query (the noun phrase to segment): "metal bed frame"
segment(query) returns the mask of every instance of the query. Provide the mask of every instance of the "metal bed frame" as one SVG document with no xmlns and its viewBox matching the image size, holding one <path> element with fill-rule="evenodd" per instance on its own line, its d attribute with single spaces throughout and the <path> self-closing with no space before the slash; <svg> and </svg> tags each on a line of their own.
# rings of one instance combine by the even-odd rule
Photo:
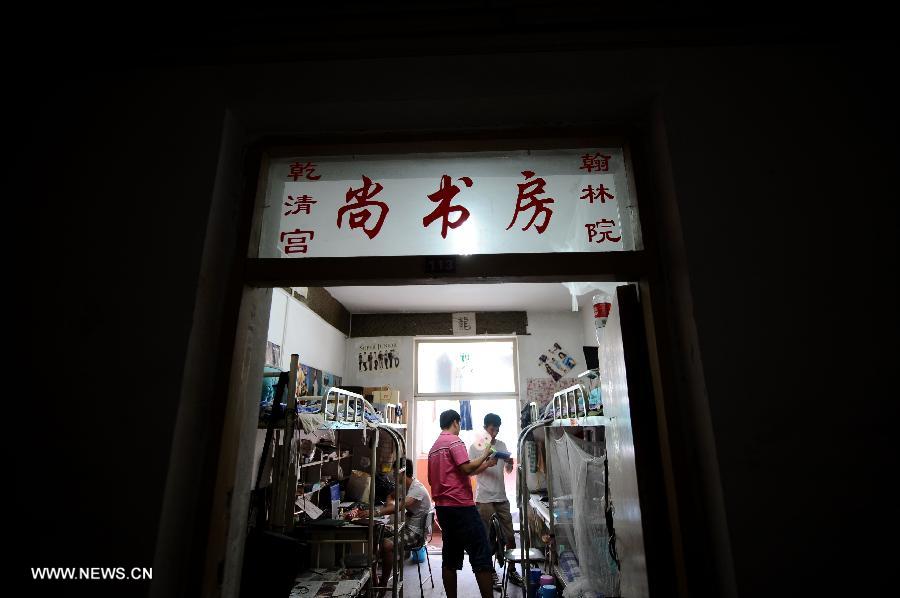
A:
<svg viewBox="0 0 900 598">
<path fill-rule="evenodd" d="M 517 466 L 517 500 L 520 513 L 520 538 L 522 579 L 527 580 L 527 563 L 525 559 L 531 547 L 531 532 L 528 515 L 529 495 L 523 456 L 525 440 L 538 428 L 561 427 L 583 427 L 606 426 L 609 420 L 602 416 L 589 416 L 587 412 L 588 402 L 581 385 L 577 384 L 555 393 L 552 399 L 553 409 L 552 416 L 540 419 L 536 402 L 530 403 L 532 423 L 520 432 L 517 443 L 519 459 Z M 551 538 L 555 538 L 555 527 L 553 513 L 553 494 L 551 464 L 549 452 L 549 434 L 545 439 L 545 471 L 549 509 L 548 527 Z M 545 562 L 551 574 L 555 571 L 555 554 L 549 554 Z"/>
<path fill-rule="evenodd" d="M 362 395 L 332 386 L 323 397 L 314 397 L 320 404 L 319 412 L 312 412 L 321 415 L 323 420 L 318 430 L 371 430 L 370 449 L 370 467 L 369 504 L 371 510 L 375 503 L 375 478 L 377 474 L 379 437 L 382 432 L 392 440 L 395 454 L 394 473 L 396 509 L 391 519 L 395 545 L 393 561 L 391 565 L 393 583 L 389 586 L 376 586 L 370 582 L 367 595 L 371 597 L 381 590 L 389 590 L 393 598 L 403 595 L 403 557 L 404 551 L 401 532 L 406 523 L 404 503 L 406 498 L 405 473 L 406 448 L 404 435 L 400 431 L 407 427 L 403 424 L 396 424 L 367 421 L 364 416 L 366 411 L 375 412 L 373 407 Z M 285 532 L 293 531 L 294 523 L 298 464 L 293 442 L 287 442 L 286 449 L 284 444 L 276 447 L 276 455 L 273 467 L 273 528 Z M 299 355 L 292 353 L 289 374 L 288 395 L 282 439 L 292 438 L 296 423 L 296 392 Z M 376 545 L 375 519 L 371 515 L 368 519 L 368 533 L 365 541 L 367 569 L 373 570 L 377 565 L 381 545 Z M 317 544 L 347 544 L 361 541 L 341 539 L 308 540 Z M 302 396 L 299 403 L 306 402 Z M 336 453 L 340 455 L 340 444 Z M 328 408 L 333 405 L 330 415 Z"/>
</svg>

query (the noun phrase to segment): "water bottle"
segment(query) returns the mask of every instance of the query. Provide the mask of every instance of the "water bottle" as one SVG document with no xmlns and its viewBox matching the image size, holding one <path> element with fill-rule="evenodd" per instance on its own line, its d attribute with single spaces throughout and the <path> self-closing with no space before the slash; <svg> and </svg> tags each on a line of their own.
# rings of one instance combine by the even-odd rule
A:
<svg viewBox="0 0 900 598">
<path fill-rule="evenodd" d="M 538 595 L 539 598 L 557 598 L 556 586 L 551 584 L 545 584 L 540 587 Z"/>
<path fill-rule="evenodd" d="M 527 598 L 537 598 L 537 594 L 539 587 L 539 582 L 542 571 L 538 568 L 530 568 L 527 583 Z"/>
<path fill-rule="evenodd" d="M 605 291 L 598 291 L 592 298 L 594 314 L 594 322 L 596 338 L 598 343 L 600 342 L 603 328 L 605 327 L 611 308 L 611 297 Z"/>
</svg>

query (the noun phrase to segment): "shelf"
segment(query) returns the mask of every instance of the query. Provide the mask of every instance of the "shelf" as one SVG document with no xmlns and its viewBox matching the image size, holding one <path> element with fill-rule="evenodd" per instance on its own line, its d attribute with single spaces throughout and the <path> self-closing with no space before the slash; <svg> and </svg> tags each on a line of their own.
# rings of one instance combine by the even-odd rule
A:
<svg viewBox="0 0 900 598">
<path fill-rule="evenodd" d="M 540 499 L 540 495 L 532 494 L 529 500 L 529 504 L 549 528 L 550 524 L 550 512 L 548 507 L 543 504 Z M 554 521 L 554 527 L 567 526 L 575 525 L 572 520 L 565 520 L 561 521 L 558 519 Z"/>
<path fill-rule="evenodd" d="M 350 429 L 357 430 L 361 430 L 366 428 L 365 422 L 351 422 L 327 421 L 318 426 L 318 430 L 346 430 Z"/>
<path fill-rule="evenodd" d="M 403 429 L 403 430 L 407 429 L 407 424 L 385 423 L 380 423 L 379 425 L 395 429 Z"/>
<path fill-rule="evenodd" d="M 318 424 L 316 430 L 352 429 L 363 429 L 366 427 L 364 422 L 343 422 L 328 421 Z M 284 428 L 285 422 L 283 418 L 276 421 L 275 429 L 279 429 Z M 263 430 L 267 430 L 267 423 L 259 422 L 257 424 L 257 429 Z M 299 421 L 295 421 L 295 426 L 300 426 Z"/>
<path fill-rule="evenodd" d="M 609 426 L 609 418 L 602 416 L 586 416 L 582 417 L 552 420 L 550 427 L 579 427 L 602 426 Z"/>
<path fill-rule="evenodd" d="M 538 514 L 549 528 L 550 523 L 550 515 L 549 508 L 541 502 L 539 495 L 530 495 L 529 504 L 532 508 Z"/>
<path fill-rule="evenodd" d="M 330 487 L 333 482 L 340 482 L 350 478 L 346 476 L 342 478 L 332 478 L 326 483 L 322 485 L 317 489 L 306 492 L 301 494 L 299 493 L 296 494 L 296 500 L 308 496 L 310 496 L 322 490 Z M 298 481 L 298 485 L 304 483 Z"/>
<path fill-rule="evenodd" d="M 334 459 L 326 459 L 307 463 L 299 465 L 299 468 L 312 467 L 312 466 L 321 465 L 342 460 L 350 457 L 351 455 L 348 454 Z"/>
</svg>

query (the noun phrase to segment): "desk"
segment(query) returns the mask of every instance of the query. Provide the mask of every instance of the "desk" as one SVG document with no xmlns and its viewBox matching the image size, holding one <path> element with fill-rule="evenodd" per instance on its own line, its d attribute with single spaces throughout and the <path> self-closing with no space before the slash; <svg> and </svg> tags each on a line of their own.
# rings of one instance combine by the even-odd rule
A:
<svg viewBox="0 0 900 598">
<path fill-rule="evenodd" d="M 357 544 L 363 545 L 358 549 L 348 551 L 352 554 L 365 554 L 369 543 L 368 526 L 364 525 L 346 524 L 338 526 L 324 526 L 306 525 L 297 529 L 301 532 L 300 538 L 311 545 L 311 562 L 315 571 L 321 568 L 332 568 L 341 564 L 338 559 L 344 557 L 347 553 L 347 546 Z M 324 546 L 341 545 L 341 556 L 337 557 L 334 549 L 323 550 Z M 378 535 L 376 529 L 376 540 Z"/>
<path fill-rule="evenodd" d="M 289 598 L 311 598 L 350 597 L 359 596 L 370 578 L 370 572 L 368 568 L 358 569 L 324 568 L 305 571 L 298 575 L 292 588 Z"/>
<path fill-rule="evenodd" d="M 369 528 L 367 520 L 358 520 L 357 522 L 336 526 L 327 526 L 305 525 L 301 527 L 302 533 L 301 538 L 314 546 L 312 550 L 312 562 L 316 568 L 323 567 L 333 567 L 340 564 L 336 559 L 334 553 L 323 551 L 321 545 L 342 545 L 341 559 L 347 554 L 346 546 L 356 544 L 368 545 L 369 539 L 368 532 Z M 381 539 L 385 536 L 384 531 L 393 534 L 393 525 L 386 522 L 393 516 L 387 515 L 382 517 L 375 518 L 375 555 L 377 555 Z M 365 549 L 356 551 L 350 550 L 351 554 L 365 554 Z M 400 524 L 401 529 L 406 522 Z"/>
</svg>

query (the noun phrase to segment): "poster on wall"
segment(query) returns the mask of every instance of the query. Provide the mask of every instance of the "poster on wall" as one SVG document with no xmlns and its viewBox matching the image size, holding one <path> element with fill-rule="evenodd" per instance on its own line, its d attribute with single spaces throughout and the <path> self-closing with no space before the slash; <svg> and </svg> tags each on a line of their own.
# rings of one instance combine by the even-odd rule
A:
<svg viewBox="0 0 900 598">
<path fill-rule="evenodd" d="M 358 374 L 363 378 L 370 377 L 377 374 L 398 372 L 402 370 L 402 366 L 400 354 L 400 338 L 380 338 L 371 338 L 361 339 L 356 342 L 354 350 L 357 360 Z"/>
<path fill-rule="evenodd" d="M 559 381 L 565 376 L 571 375 L 571 371 L 577 364 L 576 360 L 556 342 L 537 357 L 537 366 L 540 370 L 544 371 L 555 381 Z"/>
<path fill-rule="evenodd" d="M 521 409 L 531 402 L 537 403 L 540 412 L 542 413 L 544 408 L 551 400 L 555 392 L 565 389 L 576 384 L 577 380 L 573 377 L 561 377 L 557 380 L 544 377 L 542 378 L 528 378 L 526 381 L 526 395 Z"/>
<path fill-rule="evenodd" d="M 282 358 L 282 350 L 280 346 L 270 341 L 267 341 L 265 357 L 265 365 L 278 368 L 281 368 Z"/>
<path fill-rule="evenodd" d="M 323 382 L 322 395 L 326 394 L 330 388 L 335 387 L 341 387 L 342 381 L 342 377 L 327 372 L 323 372 Z"/>
<path fill-rule="evenodd" d="M 320 396 L 325 395 L 330 388 L 335 386 L 340 387 L 342 381 L 341 377 L 331 373 L 323 371 L 301 363 L 299 364 L 298 381 L 298 397 L 303 396 Z"/>
<path fill-rule="evenodd" d="M 297 367 L 297 384 L 295 396 L 298 401 L 310 396 L 322 396 L 333 386 L 341 387 L 342 377 L 298 362 Z M 259 424 L 263 426 L 267 425 L 272 412 L 275 398 L 275 389 L 279 378 L 275 376 L 270 377 L 265 376 L 262 382 L 262 393 L 259 405 Z M 270 372 L 282 372 L 281 367 L 266 366 L 265 371 Z M 287 393 L 279 398 L 279 404 L 286 403 Z"/>
</svg>

